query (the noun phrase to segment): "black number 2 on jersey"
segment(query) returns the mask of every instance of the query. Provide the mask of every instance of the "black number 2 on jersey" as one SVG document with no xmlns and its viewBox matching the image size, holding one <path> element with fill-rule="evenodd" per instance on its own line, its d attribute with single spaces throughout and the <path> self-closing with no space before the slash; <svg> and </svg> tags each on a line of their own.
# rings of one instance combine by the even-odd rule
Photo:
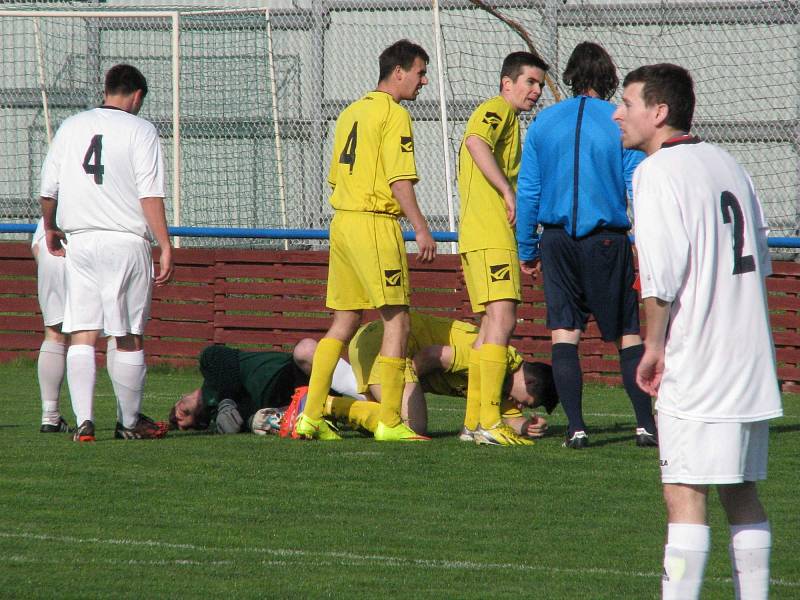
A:
<svg viewBox="0 0 800 600">
<path fill-rule="evenodd" d="M 728 224 L 732 221 L 733 231 L 733 239 L 734 265 L 732 273 L 736 275 L 755 271 L 755 265 L 753 255 L 742 255 L 744 247 L 744 216 L 738 200 L 734 194 L 728 191 L 724 191 L 721 195 L 720 201 L 723 223 Z"/>
<path fill-rule="evenodd" d="M 102 163 L 102 135 L 98 134 L 93 136 L 89 146 L 85 154 L 82 165 L 84 170 L 87 174 L 93 175 L 95 183 L 99 185 L 103 184 L 104 167 Z"/>
<path fill-rule="evenodd" d="M 352 174 L 356 159 L 357 133 L 357 127 L 358 123 L 356 120 L 352 127 L 339 158 L 339 163 L 349 165 L 349 172 Z"/>
</svg>

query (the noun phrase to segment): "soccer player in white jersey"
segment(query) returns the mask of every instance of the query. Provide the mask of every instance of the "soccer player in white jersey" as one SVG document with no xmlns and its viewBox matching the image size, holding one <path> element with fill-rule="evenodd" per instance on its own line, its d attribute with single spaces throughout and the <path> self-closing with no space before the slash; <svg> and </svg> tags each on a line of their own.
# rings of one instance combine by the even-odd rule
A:
<svg viewBox="0 0 800 600">
<path fill-rule="evenodd" d="M 109 346 L 107 362 L 118 405 L 119 421 L 114 432 L 117 439 L 161 438 L 167 431 L 140 413 L 146 369 L 143 346 L 144 327 L 149 315 L 152 285 L 165 285 L 173 275 L 173 262 L 165 215 L 163 161 L 157 130 L 151 123 L 136 116 L 148 91 L 145 77 L 134 67 L 120 63 L 106 73 L 103 105 L 68 118 L 57 131 L 42 169 L 41 202 L 46 241 L 50 254 L 65 256 L 67 292 L 62 331 L 72 334 L 66 360 L 67 380 L 78 427 L 73 438 L 77 441 L 94 441 L 93 397 L 96 373 L 95 345 L 103 331 L 116 339 Z M 154 275 L 151 247 L 154 238 L 161 250 L 158 273 Z"/>
<path fill-rule="evenodd" d="M 645 352 L 637 371 L 637 383 L 657 399 L 661 473 L 668 519 L 662 587 L 663 598 L 697 599 L 711 543 L 706 513 L 709 485 L 715 485 L 730 525 L 730 549 L 736 598 L 767 598 L 771 536 L 768 519 L 757 493 L 755 481 L 767 478 L 768 420 L 783 415 L 767 306 L 765 277 L 771 274 L 765 219 L 750 177 L 728 152 L 689 135 L 695 102 L 692 79 L 685 69 L 668 63 L 641 67 L 626 75 L 622 102 L 614 113 L 625 147 L 641 149 L 648 155 L 633 174 L 634 210 L 642 294 L 647 320 Z"/>
<path fill-rule="evenodd" d="M 65 372 L 66 348 L 69 336 L 62 332 L 61 327 L 63 320 L 66 289 L 65 276 L 65 258 L 50 254 L 44 243 L 44 225 L 40 218 L 32 240 L 31 249 L 37 264 L 37 285 L 38 299 L 44 322 L 44 339 L 41 345 L 37 361 L 37 372 L 42 406 L 41 433 L 56 433 L 69 431 L 69 427 L 59 408 L 60 393 Z"/>
</svg>

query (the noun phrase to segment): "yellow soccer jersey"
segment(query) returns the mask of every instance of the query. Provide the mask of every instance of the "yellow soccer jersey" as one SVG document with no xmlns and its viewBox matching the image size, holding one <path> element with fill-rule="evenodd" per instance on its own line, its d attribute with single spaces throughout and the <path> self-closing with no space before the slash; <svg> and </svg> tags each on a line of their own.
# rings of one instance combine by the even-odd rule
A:
<svg viewBox="0 0 800 600">
<path fill-rule="evenodd" d="M 435 345 L 448 345 L 454 347 L 454 358 L 452 367 L 446 371 L 435 371 L 424 376 L 421 381 L 424 391 L 439 394 L 466 397 L 469 354 L 480 330 L 473 324 L 448 318 L 429 315 L 410 310 L 411 325 L 406 355 L 411 359 L 420 349 Z M 361 327 L 350 342 L 349 349 L 349 359 L 358 383 L 359 391 L 366 391 L 370 383 L 378 383 L 377 372 L 373 367 L 380 351 L 383 333 L 383 325 L 381 321 L 374 321 Z M 522 366 L 523 358 L 515 348 L 509 345 L 507 353 L 508 374 L 513 373 Z M 505 417 L 515 417 L 521 414 L 506 397 L 501 402 L 501 413 Z M 417 381 L 416 375 L 410 368 L 405 375 L 405 382 Z"/>
<path fill-rule="evenodd" d="M 403 211 L 391 192 L 390 183 L 401 180 L 418 180 L 415 162 L 412 127 L 409 113 L 387 93 L 373 91 L 348 106 L 340 114 L 336 124 L 333 153 L 328 179 L 334 191 L 329 201 L 336 210 L 384 213 L 400 216 Z"/>
<path fill-rule="evenodd" d="M 486 142 L 492 150 L 497 163 L 515 190 L 521 157 L 521 148 L 519 123 L 515 109 L 501 96 L 497 96 L 482 103 L 472 114 L 468 122 L 460 149 L 458 183 L 460 199 L 459 253 L 490 248 L 502 248 L 516 251 L 517 246 L 513 230 L 508 222 L 503 197 L 486 178 L 475 163 L 464 142 L 471 136 L 476 136 Z"/>
</svg>

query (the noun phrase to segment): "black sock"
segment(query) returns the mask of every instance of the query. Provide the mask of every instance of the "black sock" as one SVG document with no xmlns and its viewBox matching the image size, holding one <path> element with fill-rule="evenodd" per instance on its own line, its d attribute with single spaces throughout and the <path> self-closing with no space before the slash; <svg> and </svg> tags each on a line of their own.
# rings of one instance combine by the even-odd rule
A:
<svg viewBox="0 0 800 600">
<path fill-rule="evenodd" d="M 577 345 L 568 343 L 557 343 L 552 345 L 552 359 L 553 377 L 560 402 L 569 422 L 568 433 L 569 437 L 576 431 L 586 429 L 582 414 L 582 374 Z"/>
<path fill-rule="evenodd" d="M 638 427 L 644 428 L 650 433 L 655 433 L 655 423 L 652 411 L 651 397 L 636 384 L 636 371 L 644 352 L 644 344 L 639 344 L 620 350 L 620 365 L 624 387 L 631 401 L 636 417 Z"/>
</svg>

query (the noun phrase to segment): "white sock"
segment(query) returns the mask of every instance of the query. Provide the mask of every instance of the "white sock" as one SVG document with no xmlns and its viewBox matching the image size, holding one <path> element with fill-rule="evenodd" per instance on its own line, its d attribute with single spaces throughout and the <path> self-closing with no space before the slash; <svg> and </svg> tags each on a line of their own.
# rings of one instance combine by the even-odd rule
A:
<svg viewBox="0 0 800 600">
<path fill-rule="evenodd" d="M 354 373 L 350 364 L 340 358 L 334 370 L 331 386 L 332 389 L 340 394 L 362 400 L 366 398 L 357 392 L 357 382 Z"/>
<path fill-rule="evenodd" d="M 73 408 L 76 417 L 77 427 L 87 420 L 93 421 L 93 398 L 96 374 L 95 351 L 94 347 L 90 345 L 71 345 L 67 352 L 66 364 L 68 384 Z"/>
<path fill-rule="evenodd" d="M 66 368 L 66 345 L 61 343 L 43 340 L 38 357 L 37 368 L 42 407 L 42 423 L 57 425 L 60 417 L 59 402 L 60 392 Z"/>
<path fill-rule="evenodd" d="M 133 428 L 138 420 L 142 402 L 142 396 L 146 374 L 146 368 L 144 350 L 130 352 L 116 351 L 113 363 L 113 369 L 112 382 L 117 400 L 118 408 L 121 413 L 121 424 L 127 428 Z"/>
<path fill-rule="evenodd" d="M 731 557 L 735 595 L 736 600 L 758 600 L 768 598 L 769 582 L 769 563 L 771 547 L 771 532 L 769 522 L 765 521 L 760 523 L 741 525 L 734 525 L 730 526 L 731 540 L 728 551 Z"/>
<path fill-rule="evenodd" d="M 107 339 L 106 368 L 113 385 L 114 377 L 114 369 L 117 352 L 117 347 L 116 338 L 110 335 Z M 116 403 L 117 422 L 122 422 L 122 412 L 118 399 Z"/>
<path fill-rule="evenodd" d="M 675 523 L 668 523 L 668 537 L 664 557 L 664 571 L 662 581 L 662 600 L 691 600 L 699 598 L 704 572 L 710 549 L 710 528 L 704 525 Z"/>
</svg>

